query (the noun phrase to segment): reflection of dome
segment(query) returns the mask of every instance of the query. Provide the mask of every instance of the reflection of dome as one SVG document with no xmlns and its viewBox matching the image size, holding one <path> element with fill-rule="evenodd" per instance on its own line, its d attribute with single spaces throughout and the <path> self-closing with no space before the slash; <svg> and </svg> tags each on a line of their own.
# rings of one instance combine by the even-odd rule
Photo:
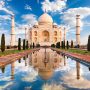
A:
<svg viewBox="0 0 90 90">
<path fill-rule="evenodd" d="M 42 14 L 39 18 L 39 23 L 53 23 L 53 20 L 51 16 L 46 13 Z"/>
<path fill-rule="evenodd" d="M 47 80 L 52 77 L 53 73 L 53 70 L 51 69 L 39 69 L 39 74 L 42 79 Z"/>
</svg>

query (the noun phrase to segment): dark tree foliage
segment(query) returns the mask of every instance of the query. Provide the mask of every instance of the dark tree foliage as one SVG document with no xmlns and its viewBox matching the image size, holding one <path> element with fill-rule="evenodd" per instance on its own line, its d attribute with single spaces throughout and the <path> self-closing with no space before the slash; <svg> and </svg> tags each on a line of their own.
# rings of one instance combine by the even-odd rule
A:
<svg viewBox="0 0 90 90">
<path fill-rule="evenodd" d="M 55 48 L 55 44 L 51 44 L 51 47 Z"/>
<path fill-rule="evenodd" d="M 2 34 L 1 39 L 1 51 L 4 52 L 5 50 L 5 36 L 6 35 Z"/>
<path fill-rule="evenodd" d="M 21 50 L 21 38 L 19 38 L 18 41 L 18 50 Z"/>
<path fill-rule="evenodd" d="M 64 44 L 62 40 L 61 44 L 62 50 L 64 48 Z"/>
<path fill-rule="evenodd" d="M 36 47 L 39 48 L 40 46 L 40 44 L 36 44 Z"/>
<path fill-rule="evenodd" d="M 74 46 L 73 44 L 73 40 L 71 40 L 71 48 L 75 47 Z"/>
<path fill-rule="evenodd" d="M 23 39 L 23 50 L 25 50 L 25 39 Z"/>
<path fill-rule="evenodd" d="M 2 67 L 1 69 L 3 74 L 5 71 L 5 67 Z"/>
<path fill-rule="evenodd" d="M 32 48 L 32 44 L 30 44 L 30 48 Z"/>
<path fill-rule="evenodd" d="M 69 48 L 69 42 L 67 40 L 67 46 L 66 46 L 68 50 Z"/>
<path fill-rule="evenodd" d="M 33 48 L 35 48 L 35 44 L 33 42 Z"/>
<path fill-rule="evenodd" d="M 26 49 L 28 49 L 28 41 L 26 41 Z"/>
<path fill-rule="evenodd" d="M 63 41 L 63 47 L 65 50 L 65 41 Z"/>
<path fill-rule="evenodd" d="M 60 42 L 57 42 L 56 44 L 56 48 L 60 48 Z"/>
<path fill-rule="evenodd" d="M 88 38 L 87 50 L 90 51 L 90 34 Z"/>
</svg>

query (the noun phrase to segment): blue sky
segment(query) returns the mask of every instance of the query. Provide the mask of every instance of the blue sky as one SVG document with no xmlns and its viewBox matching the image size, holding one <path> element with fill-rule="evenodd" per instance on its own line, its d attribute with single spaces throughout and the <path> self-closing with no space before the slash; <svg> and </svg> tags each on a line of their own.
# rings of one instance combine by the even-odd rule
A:
<svg viewBox="0 0 90 90">
<path fill-rule="evenodd" d="M 2 33 L 5 33 L 7 38 L 6 39 L 6 43 L 9 44 L 10 38 L 10 34 L 11 28 L 10 23 L 11 25 L 11 15 L 14 14 L 15 16 L 15 29 L 17 36 L 17 38 L 20 37 L 24 38 L 24 29 L 27 25 L 31 25 L 31 26 L 35 24 L 38 20 L 39 16 L 46 10 L 46 12 L 52 16 L 54 22 L 57 23 L 58 26 L 62 26 L 66 27 L 67 31 L 67 39 L 70 41 L 72 38 L 75 42 L 75 30 L 76 32 L 75 25 L 76 22 L 75 18 L 76 14 L 80 14 L 81 16 L 81 44 L 85 44 L 87 43 L 88 35 L 90 35 L 90 0 L 0 0 L 0 37 Z M 16 40 L 17 42 L 17 39 Z"/>
</svg>

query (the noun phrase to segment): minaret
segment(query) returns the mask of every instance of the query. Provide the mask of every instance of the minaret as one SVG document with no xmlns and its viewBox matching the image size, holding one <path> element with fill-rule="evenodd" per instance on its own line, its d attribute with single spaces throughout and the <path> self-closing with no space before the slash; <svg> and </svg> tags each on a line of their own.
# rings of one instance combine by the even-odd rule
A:
<svg viewBox="0 0 90 90">
<path fill-rule="evenodd" d="M 10 45 L 13 46 L 15 45 L 15 26 L 14 19 L 14 15 L 12 15 L 11 20 L 11 40 Z"/>
<path fill-rule="evenodd" d="M 80 45 L 80 15 L 76 15 L 76 45 Z"/>
<path fill-rule="evenodd" d="M 64 28 L 64 36 L 65 46 L 66 44 L 66 28 Z"/>
<path fill-rule="evenodd" d="M 62 27 L 60 27 L 60 44 L 62 40 Z"/>
</svg>

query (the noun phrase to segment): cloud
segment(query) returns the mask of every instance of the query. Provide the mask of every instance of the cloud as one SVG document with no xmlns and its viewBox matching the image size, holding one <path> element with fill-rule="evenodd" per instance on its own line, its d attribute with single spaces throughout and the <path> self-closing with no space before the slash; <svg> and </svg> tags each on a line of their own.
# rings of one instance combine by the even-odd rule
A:
<svg viewBox="0 0 90 90">
<path fill-rule="evenodd" d="M 48 0 L 44 0 L 46 1 L 42 2 L 42 9 L 45 13 L 45 11 L 53 13 L 57 12 L 61 12 L 66 6 L 66 4 L 67 0 L 56 0 L 52 1 Z"/>
<path fill-rule="evenodd" d="M 69 9 L 65 12 L 64 12 L 62 17 L 61 18 L 63 23 L 69 25 L 69 26 L 72 30 L 72 27 L 74 31 L 76 24 L 76 15 L 78 15 L 79 13 L 81 20 L 81 28 L 82 28 L 84 24 L 84 20 L 82 19 L 84 19 L 88 16 L 90 16 L 90 8 L 86 7 L 80 7 L 78 8 L 73 8 Z"/>
<path fill-rule="evenodd" d="M 26 10 L 30 10 L 31 11 L 32 10 L 31 6 L 30 6 L 26 4 L 25 7 Z"/>
<path fill-rule="evenodd" d="M 12 15 L 14 15 L 14 13 L 6 8 L 5 5 L 5 1 L 1 0 L 0 3 L 0 11 L 4 11 L 9 14 Z"/>
<path fill-rule="evenodd" d="M 33 14 L 24 14 L 26 15 L 22 15 L 22 17 L 23 21 L 27 23 L 29 25 L 33 26 L 37 21 L 37 16 Z"/>
<path fill-rule="evenodd" d="M 0 15 L 0 21 L 3 20 L 10 20 L 10 15 Z"/>
</svg>

